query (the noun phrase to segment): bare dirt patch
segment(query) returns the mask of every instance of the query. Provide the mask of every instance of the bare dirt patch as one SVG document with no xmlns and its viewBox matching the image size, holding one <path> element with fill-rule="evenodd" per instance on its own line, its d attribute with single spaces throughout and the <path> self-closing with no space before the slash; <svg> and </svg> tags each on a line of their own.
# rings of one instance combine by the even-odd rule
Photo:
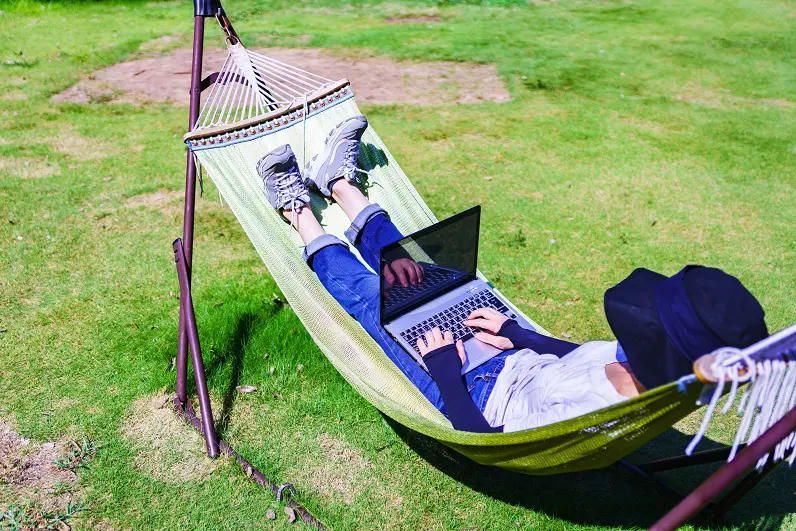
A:
<svg viewBox="0 0 796 531">
<path fill-rule="evenodd" d="M 0 485 L 7 485 L 7 489 L 0 489 L 0 503 L 33 503 L 44 512 L 54 512 L 67 506 L 76 494 L 74 486 L 78 478 L 73 470 L 57 467 L 54 462 L 65 457 L 67 453 L 68 442 L 64 440 L 39 444 L 24 438 L 15 431 L 10 423 L 0 418 Z M 7 495 L 10 499 L 4 500 Z"/>
<path fill-rule="evenodd" d="M 59 165 L 44 157 L 28 157 L 24 158 L 10 157 L 0 157 L 0 171 L 6 171 L 24 179 L 43 178 L 61 174 L 61 170 Z"/>
<path fill-rule="evenodd" d="M 140 471 L 150 477 L 169 483 L 206 480 L 224 461 L 219 459 L 212 460 L 208 458 L 204 450 L 204 443 L 201 435 L 177 417 L 172 408 L 171 397 L 163 392 L 137 399 L 131 407 L 130 414 L 122 426 L 121 433 L 135 451 L 134 465 Z"/>
<path fill-rule="evenodd" d="M 333 80 L 345 77 L 350 80 L 360 103 L 433 105 L 443 103 L 507 102 L 510 96 L 494 65 L 442 61 L 436 62 L 398 61 L 382 57 L 360 56 L 355 57 L 336 55 L 327 50 L 312 48 L 285 48 L 273 47 L 257 49 L 260 53 Z M 129 103 L 139 105 L 150 103 L 165 103 L 187 107 L 190 78 L 191 51 L 185 47 L 160 56 L 128 61 L 95 72 L 60 94 L 53 96 L 54 102 L 93 103 Z M 209 49 L 204 53 L 205 76 L 221 66 L 228 52 L 221 49 Z"/>
</svg>

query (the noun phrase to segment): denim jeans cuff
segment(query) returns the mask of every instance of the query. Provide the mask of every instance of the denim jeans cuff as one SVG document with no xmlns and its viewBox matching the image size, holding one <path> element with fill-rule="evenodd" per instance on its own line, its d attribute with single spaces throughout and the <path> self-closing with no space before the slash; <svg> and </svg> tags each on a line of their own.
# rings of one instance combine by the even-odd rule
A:
<svg viewBox="0 0 796 531">
<path fill-rule="evenodd" d="M 350 243 L 357 245 L 359 236 L 366 224 L 375 216 L 381 214 L 387 215 L 387 212 L 376 203 L 373 203 L 366 206 L 355 218 L 349 228 L 345 230 L 344 234 Z"/>
<path fill-rule="evenodd" d="M 304 248 L 303 255 L 304 260 L 309 263 L 314 255 L 321 250 L 326 247 L 334 245 L 341 245 L 348 248 L 348 244 L 332 234 L 324 234 L 314 239 Z"/>
</svg>

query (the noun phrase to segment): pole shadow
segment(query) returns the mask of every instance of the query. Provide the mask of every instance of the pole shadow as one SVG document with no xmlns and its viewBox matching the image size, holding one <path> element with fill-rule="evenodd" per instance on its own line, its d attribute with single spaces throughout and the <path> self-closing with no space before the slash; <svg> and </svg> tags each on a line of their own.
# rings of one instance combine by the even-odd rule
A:
<svg viewBox="0 0 796 531">
<path fill-rule="evenodd" d="M 259 316 L 253 313 L 244 313 L 237 321 L 234 331 L 228 338 L 224 346 L 210 348 L 208 353 L 213 355 L 207 357 L 205 371 L 208 381 L 215 380 L 216 375 L 226 381 L 220 411 L 213 413 L 216 420 L 216 433 L 222 438 L 228 427 L 236 396 L 236 388 L 239 384 L 243 371 L 243 361 L 245 353 L 245 347 L 251 334 L 252 328 Z"/>
</svg>

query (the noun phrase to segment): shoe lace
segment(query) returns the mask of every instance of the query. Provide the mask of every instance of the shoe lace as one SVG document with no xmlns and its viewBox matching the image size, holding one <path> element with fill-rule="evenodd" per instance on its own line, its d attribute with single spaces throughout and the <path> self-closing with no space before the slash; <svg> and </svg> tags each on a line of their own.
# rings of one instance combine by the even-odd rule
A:
<svg viewBox="0 0 796 531">
<path fill-rule="evenodd" d="M 356 141 L 352 141 L 348 145 L 343 155 L 343 162 L 340 174 L 348 180 L 358 183 L 362 182 L 356 172 L 369 175 L 371 173 L 356 166 L 360 150 L 360 143 Z"/>
<path fill-rule="evenodd" d="M 275 180 L 278 203 L 284 205 L 283 211 L 290 202 L 291 220 L 288 232 L 295 226 L 295 218 L 297 211 L 297 205 L 299 209 L 304 205 L 298 201 L 305 189 L 301 180 L 301 176 L 297 167 L 293 166 Z"/>
</svg>

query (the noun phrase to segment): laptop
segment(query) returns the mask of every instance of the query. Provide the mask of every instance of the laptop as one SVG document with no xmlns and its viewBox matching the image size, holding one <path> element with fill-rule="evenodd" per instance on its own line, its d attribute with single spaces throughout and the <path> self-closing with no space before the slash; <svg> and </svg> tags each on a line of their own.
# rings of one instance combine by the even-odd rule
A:
<svg viewBox="0 0 796 531">
<path fill-rule="evenodd" d="M 513 305 L 476 274 L 481 206 L 476 206 L 419 231 L 382 248 L 380 252 L 380 265 L 379 272 L 382 289 L 380 295 L 380 310 L 381 325 L 422 368 L 426 369 L 416 343 L 418 338 L 423 338 L 428 330 L 439 327 L 441 331 L 451 331 L 455 341 L 462 339 L 468 356 L 462 370 L 463 375 L 499 354 L 501 350 L 475 339 L 473 334 L 479 330 L 464 326 L 463 322 L 474 309 L 485 307 L 492 308 L 517 321 L 527 329 L 535 329 Z M 397 283 L 391 286 L 385 279 L 385 267 L 401 258 L 411 258 L 424 269 L 424 277 L 421 283 L 404 287 Z"/>
</svg>

